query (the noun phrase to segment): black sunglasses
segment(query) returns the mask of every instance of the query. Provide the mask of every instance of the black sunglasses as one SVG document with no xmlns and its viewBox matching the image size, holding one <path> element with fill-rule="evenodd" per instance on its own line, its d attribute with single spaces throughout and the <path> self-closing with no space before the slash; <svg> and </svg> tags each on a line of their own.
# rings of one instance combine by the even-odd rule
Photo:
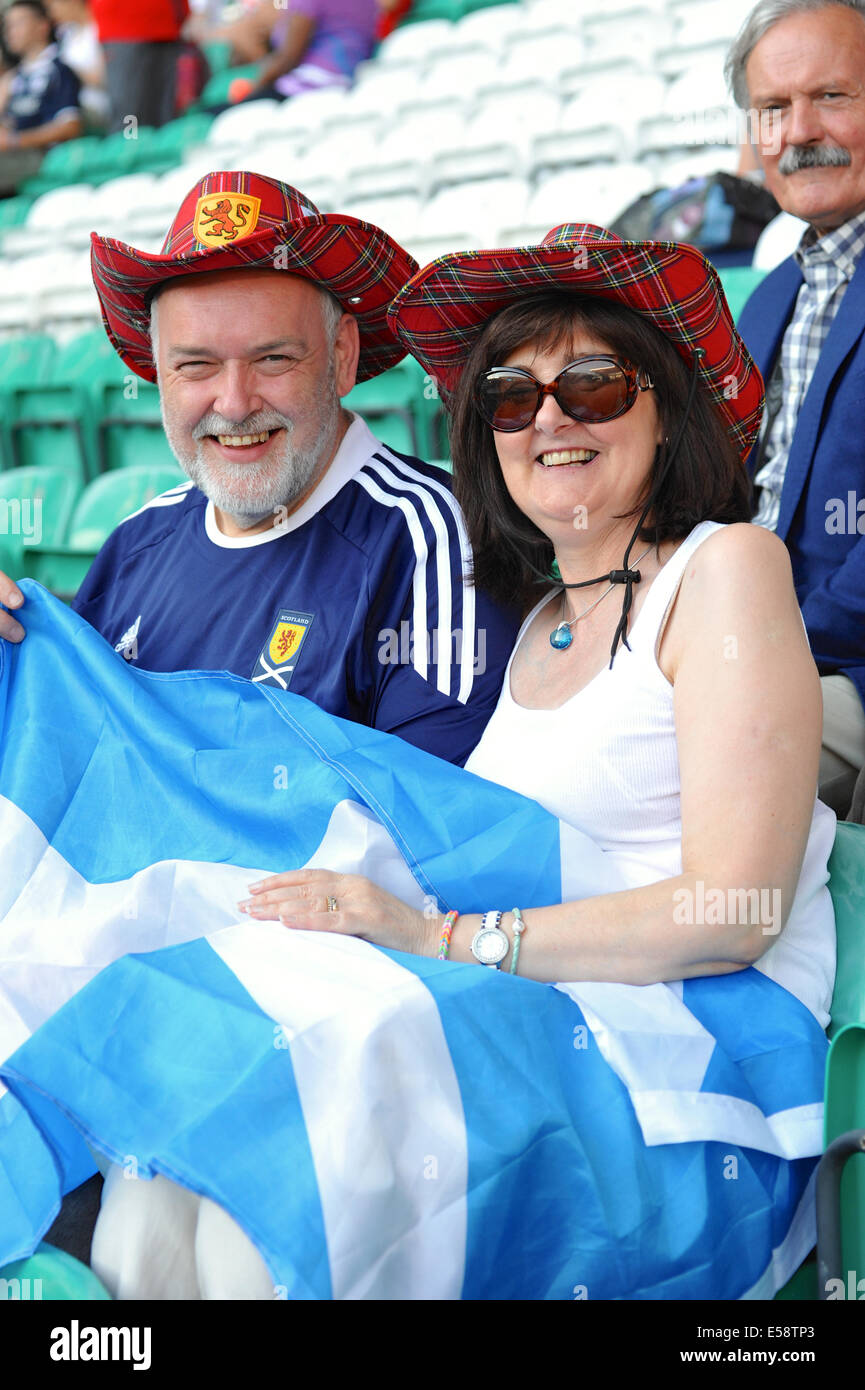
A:
<svg viewBox="0 0 865 1390">
<path fill-rule="evenodd" d="M 653 383 L 647 372 L 611 356 L 594 355 L 579 358 L 565 366 L 556 379 L 546 384 L 541 383 L 528 371 L 519 368 L 493 367 L 480 378 L 475 389 L 474 400 L 481 417 L 497 432 L 514 432 L 524 429 L 534 420 L 546 396 L 552 394 L 563 412 L 579 422 L 596 423 L 615 419 L 633 406 L 639 392 L 653 388 Z"/>
</svg>

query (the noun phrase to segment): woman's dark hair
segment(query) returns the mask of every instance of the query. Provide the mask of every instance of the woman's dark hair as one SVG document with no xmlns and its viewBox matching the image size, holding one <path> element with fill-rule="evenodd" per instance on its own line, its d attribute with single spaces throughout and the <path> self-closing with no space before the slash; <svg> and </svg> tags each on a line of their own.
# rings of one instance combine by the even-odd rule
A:
<svg viewBox="0 0 865 1390">
<path fill-rule="evenodd" d="M 594 297 L 557 291 L 532 296 L 504 309 L 488 322 L 472 350 L 450 403 L 450 430 L 455 494 L 464 512 L 474 552 L 474 582 L 500 601 L 529 607 L 537 598 L 538 573 L 548 573 L 553 559 L 553 544 L 514 504 L 504 483 L 491 429 L 482 419 L 473 402 L 475 387 L 482 374 L 526 343 L 552 348 L 571 342 L 576 330 L 589 330 L 616 355 L 647 371 L 654 382 L 656 404 L 664 437 L 673 439 L 686 408 L 691 371 L 670 341 L 655 326 L 626 306 Z M 669 539 L 682 539 L 701 521 L 735 522 L 751 519 L 751 486 L 749 476 L 719 414 L 705 391 L 698 388 L 679 448 L 640 537 L 658 544 Z M 663 446 L 657 450 L 649 483 L 650 489 L 667 455 Z M 635 522 L 648 496 L 648 489 L 630 514 Z"/>
</svg>

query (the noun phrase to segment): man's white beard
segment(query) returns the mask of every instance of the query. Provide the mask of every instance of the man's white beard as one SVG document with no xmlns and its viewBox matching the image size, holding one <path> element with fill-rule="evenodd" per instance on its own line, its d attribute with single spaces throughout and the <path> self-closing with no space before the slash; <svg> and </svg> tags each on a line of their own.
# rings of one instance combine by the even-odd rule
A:
<svg viewBox="0 0 865 1390">
<path fill-rule="evenodd" d="M 317 436 L 307 448 L 298 449 L 292 446 L 293 420 L 273 410 L 257 411 L 241 422 L 229 421 L 213 412 L 202 418 L 192 433 L 198 443 L 195 453 L 187 452 L 163 403 L 162 408 L 163 425 L 170 446 L 181 467 L 194 484 L 212 501 L 215 507 L 229 515 L 240 528 L 249 529 L 268 517 L 274 518 L 296 501 L 304 492 L 336 442 L 341 412 L 332 372 L 320 393 L 321 423 Z M 221 462 L 214 466 L 204 458 L 204 436 L 218 434 L 249 435 L 282 427 L 285 431 L 281 458 L 260 462 Z"/>
</svg>

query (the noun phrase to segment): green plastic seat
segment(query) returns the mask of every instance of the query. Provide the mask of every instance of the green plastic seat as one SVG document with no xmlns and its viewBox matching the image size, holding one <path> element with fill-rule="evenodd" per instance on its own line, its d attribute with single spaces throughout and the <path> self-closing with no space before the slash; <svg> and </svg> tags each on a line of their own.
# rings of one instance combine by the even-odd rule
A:
<svg viewBox="0 0 865 1390">
<path fill-rule="evenodd" d="M 830 890 L 835 908 L 838 955 L 832 1007 L 831 1044 L 826 1073 L 825 1144 L 852 1129 L 865 1129 L 865 826 L 843 822 L 838 825 L 830 866 Z M 865 1155 L 857 1155 L 846 1162 L 841 1183 L 841 1217 L 843 1269 L 858 1271 L 859 1277 L 865 1277 Z"/>
<path fill-rule="evenodd" d="M 20 225 L 24 223 L 33 201 L 32 197 L 18 195 L 0 200 L 0 231 L 6 228 Z"/>
<path fill-rule="evenodd" d="M 824 1147 L 846 1131 L 865 1128 L 865 826 L 839 821 L 829 867 L 829 886 L 835 912 L 837 947 L 836 977 L 828 1033 L 831 1041 L 826 1070 L 824 1132 Z M 856 1156 L 847 1161 L 841 1183 L 841 1221 L 843 1268 L 865 1274 L 865 1155 Z M 807 1261 L 778 1295 L 778 1299 L 817 1298 L 816 1264 Z"/>
<path fill-rule="evenodd" d="M 101 136 L 90 135 L 64 142 L 54 146 L 47 151 L 36 175 L 26 181 L 19 190 L 19 195 L 33 196 L 57 187 L 80 182 L 92 182 L 89 175 L 89 166 L 95 151 L 101 142 Z"/>
<path fill-rule="evenodd" d="M 17 468 L 0 473 L 0 569 L 14 578 L 23 577 L 26 569 L 25 548 L 33 552 L 62 542 L 80 489 L 79 479 L 72 473 L 56 465 L 30 468 Z"/>
<path fill-rule="evenodd" d="M 188 480 L 177 464 L 140 464 L 102 475 L 89 484 L 78 500 L 68 526 L 64 544 L 42 547 L 36 553 L 25 547 L 24 558 L 34 577 L 59 596 L 69 598 L 76 593 L 100 547 L 119 523 L 162 492 Z"/>
<path fill-rule="evenodd" d="M 59 1300 L 110 1301 L 111 1296 L 91 1269 L 69 1254 L 43 1242 L 29 1258 L 14 1262 L 0 1269 L 0 1300 L 41 1301 Z"/>
<path fill-rule="evenodd" d="M 207 83 L 198 100 L 191 109 L 195 111 L 205 108 L 224 104 L 228 102 L 231 83 L 238 78 L 256 79 L 260 71 L 258 63 L 244 65 L 228 68 L 213 74 Z"/>
<path fill-rule="evenodd" d="M 464 0 L 414 0 L 411 9 L 402 21 L 402 25 L 436 19 L 442 19 L 454 21 L 458 20 L 470 7 Z"/>
<path fill-rule="evenodd" d="M 7 469 L 15 466 L 16 461 L 10 424 L 13 413 L 12 394 L 15 389 L 39 384 L 48 379 L 56 350 L 54 340 L 45 334 L 33 334 L 10 340 L 0 344 L 0 469 Z"/>
<path fill-rule="evenodd" d="M 64 348 L 56 351 L 44 378 L 40 381 L 11 387 L 8 392 L 7 426 L 12 443 L 13 463 L 20 466 L 57 463 L 76 471 L 83 483 L 98 472 L 96 441 L 95 409 L 90 384 L 110 358 L 119 360 L 103 330 L 93 330 L 77 337 Z"/>
<path fill-rule="evenodd" d="M 764 277 L 765 271 L 749 266 L 741 267 L 725 267 L 718 271 L 734 322 L 737 322 L 746 303 L 752 292 Z"/>
<path fill-rule="evenodd" d="M 433 421 L 440 408 L 436 388 L 415 358 L 408 357 L 381 375 L 355 386 L 343 402 L 348 409 L 356 410 L 391 447 L 423 457 L 440 452 L 434 443 Z M 390 430 L 390 437 L 385 435 L 385 430 Z"/>
</svg>

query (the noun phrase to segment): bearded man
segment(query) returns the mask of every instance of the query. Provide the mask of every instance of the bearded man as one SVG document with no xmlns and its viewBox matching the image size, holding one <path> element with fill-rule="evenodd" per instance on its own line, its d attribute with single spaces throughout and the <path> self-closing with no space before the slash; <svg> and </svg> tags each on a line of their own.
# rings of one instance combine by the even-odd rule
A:
<svg viewBox="0 0 865 1390">
<path fill-rule="evenodd" d="M 187 478 L 124 521 L 104 543 L 73 605 L 128 660 L 148 670 L 225 669 L 253 681 L 306 696 L 331 713 L 396 734 L 454 763 L 462 763 L 477 742 L 496 702 L 518 623 L 467 582 L 473 561 L 462 517 L 443 470 L 393 452 L 340 403 L 356 382 L 386 370 L 405 354 L 384 320 L 389 302 L 416 268 L 414 260 L 381 229 L 348 216 L 320 214 L 304 195 L 284 184 L 251 173 L 223 172 L 206 176 L 184 200 L 158 257 L 94 234 L 93 268 L 107 333 L 121 357 L 139 376 L 158 381 L 166 435 Z M 20 641 L 25 629 L 11 614 L 0 611 L 0 637 Z M 0 575 L 0 601 L 18 610 L 24 596 Z"/>
</svg>

